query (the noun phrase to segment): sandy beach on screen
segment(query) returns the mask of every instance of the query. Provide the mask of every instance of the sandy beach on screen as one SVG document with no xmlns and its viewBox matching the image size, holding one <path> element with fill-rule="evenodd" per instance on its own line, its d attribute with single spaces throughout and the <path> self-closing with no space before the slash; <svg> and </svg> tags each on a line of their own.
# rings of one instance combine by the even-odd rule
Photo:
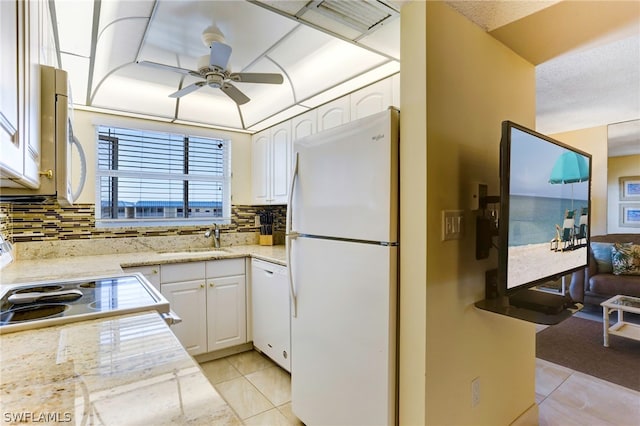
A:
<svg viewBox="0 0 640 426">
<path fill-rule="evenodd" d="M 585 262 L 587 248 L 583 247 L 573 250 L 561 251 L 557 251 L 550 250 L 550 243 L 543 243 L 541 244 L 535 244 L 509 247 L 508 282 L 510 287 L 532 281 L 542 277 L 551 275 L 579 266 Z"/>
</svg>

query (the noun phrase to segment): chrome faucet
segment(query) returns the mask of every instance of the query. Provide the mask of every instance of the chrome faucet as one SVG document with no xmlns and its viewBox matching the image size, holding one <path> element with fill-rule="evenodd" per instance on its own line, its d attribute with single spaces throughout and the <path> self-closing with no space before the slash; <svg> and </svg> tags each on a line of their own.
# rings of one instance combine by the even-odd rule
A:
<svg viewBox="0 0 640 426">
<path fill-rule="evenodd" d="M 214 246 L 216 248 L 220 248 L 220 230 L 218 226 L 218 224 L 214 223 L 212 228 L 205 232 L 204 236 L 207 238 L 211 237 L 211 236 L 213 232 L 213 236 Z"/>
</svg>

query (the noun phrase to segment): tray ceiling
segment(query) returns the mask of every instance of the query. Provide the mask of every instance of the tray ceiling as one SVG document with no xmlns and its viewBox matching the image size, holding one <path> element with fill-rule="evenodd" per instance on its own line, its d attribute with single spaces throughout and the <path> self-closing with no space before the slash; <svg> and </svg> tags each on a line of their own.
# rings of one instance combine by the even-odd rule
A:
<svg viewBox="0 0 640 426">
<path fill-rule="evenodd" d="M 341 1 L 191 1 L 151 0 L 95 2 L 54 0 L 57 25 L 60 67 L 69 72 L 75 105 L 104 110 L 148 116 L 176 122 L 197 124 L 241 130 L 256 131 L 398 72 L 399 68 L 400 35 L 399 12 L 392 6 L 375 1 L 362 3 L 367 10 L 340 11 Z M 240 106 L 218 89 L 206 87 L 178 99 L 167 97 L 173 92 L 200 80 L 191 76 L 143 65 L 137 62 L 146 61 L 197 71 L 198 59 L 211 50 L 202 40 L 203 31 L 213 25 L 217 27 L 232 50 L 228 68 L 233 72 L 281 73 L 285 79 L 282 85 L 233 83 L 252 100 Z M 366 19 L 356 22 L 341 14 L 359 13 Z"/>
</svg>

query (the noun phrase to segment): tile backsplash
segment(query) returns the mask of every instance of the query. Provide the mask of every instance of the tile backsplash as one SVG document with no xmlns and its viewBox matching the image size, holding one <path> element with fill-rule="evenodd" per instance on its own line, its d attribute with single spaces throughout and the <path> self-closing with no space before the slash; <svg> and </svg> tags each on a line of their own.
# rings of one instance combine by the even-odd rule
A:
<svg viewBox="0 0 640 426">
<path fill-rule="evenodd" d="M 28 204 L 18 203 L 0 203 L 0 232 L 5 239 L 14 243 L 44 241 L 94 239 L 138 237 L 169 236 L 176 235 L 195 235 L 203 233 L 208 229 L 210 225 L 169 226 L 147 227 L 97 228 L 95 224 L 95 210 L 93 204 L 79 204 L 68 207 L 64 207 L 53 201 Z M 258 211 L 267 210 L 273 213 L 275 221 L 274 230 L 274 235 L 285 234 L 286 206 L 277 206 L 232 206 L 232 213 L 231 224 L 221 226 L 221 233 L 257 233 L 259 228 L 255 226 L 254 219 Z M 282 238 L 274 238 L 278 241 Z"/>
</svg>

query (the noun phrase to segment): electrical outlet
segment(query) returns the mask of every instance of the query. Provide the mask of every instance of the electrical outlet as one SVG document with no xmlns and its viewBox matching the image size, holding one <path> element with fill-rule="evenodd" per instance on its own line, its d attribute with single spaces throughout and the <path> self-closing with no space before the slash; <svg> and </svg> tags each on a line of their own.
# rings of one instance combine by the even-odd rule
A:
<svg viewBox="0 0 640 426">
<path fill-rule="evenodd" d="M 261 225 L 260 221 L 260 217 L 259 215 L 255 215 L 254 220 L 254 224 L 257 228 L 258 227 Z"/>
<path fill-rule="evenodd" d="M 479 377 L 477 377 L 471 381 L 471 405 L 472 407 L 476 407 L 480 402 L 480 381 Z"/>
</svg>

